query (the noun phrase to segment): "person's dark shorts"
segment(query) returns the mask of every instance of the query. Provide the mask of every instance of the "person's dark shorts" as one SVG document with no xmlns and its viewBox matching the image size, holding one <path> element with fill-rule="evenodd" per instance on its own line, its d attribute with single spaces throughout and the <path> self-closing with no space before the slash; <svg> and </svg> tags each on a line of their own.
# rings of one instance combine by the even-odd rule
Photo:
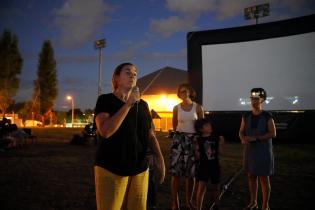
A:
<svg viewBox="0 0 315 210">
<path fill-rule="evenodd" d="M 216 161 L 209 161 L 206 163 L 202 163 L 198 165 L 196 172 L 196 177 L 197 181 L 201 181 L 208 182 L 210 178 L 212 184 L 216 184 L 220 183 L 220 180 L 221 176 L 219 163 Z"/>
</svg>

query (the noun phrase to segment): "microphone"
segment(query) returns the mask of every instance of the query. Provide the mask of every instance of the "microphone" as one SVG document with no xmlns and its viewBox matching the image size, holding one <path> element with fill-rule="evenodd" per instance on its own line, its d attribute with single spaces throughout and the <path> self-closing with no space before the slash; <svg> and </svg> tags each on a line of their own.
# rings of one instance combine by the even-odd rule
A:
<svg viewBox="0 0 315 210">
<path fill-rule="evenodd" d="M 138 101 L 137 99 L 135 103 L 139 103 L 140 99 L 140 90 L 138 86 L 134 86 L 132 89 L 133 94 L 138 96 Z"/>
<path fill-rule="evenodd" d="M 139 107 L 138 109 L 138 104 L 140 100 L 140 90 L 138 86 L 134 86 L 132 89 L 132 93 L 134 96 L 136 100 L 134 104 L 132 105 L 136 105 L 136 109 L 135 124 L 136 138 L 137 136 L 136 140 L 138 137 L 138 133 L 137 135 L 138 131 L 138 111 Z"/>
</svg>

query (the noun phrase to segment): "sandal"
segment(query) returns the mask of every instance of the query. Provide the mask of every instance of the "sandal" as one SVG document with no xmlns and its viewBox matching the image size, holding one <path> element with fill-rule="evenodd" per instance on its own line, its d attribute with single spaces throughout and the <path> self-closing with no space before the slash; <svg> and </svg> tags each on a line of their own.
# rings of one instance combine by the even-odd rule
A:
<svg viewBox="0 0 315 210">
<path fill-rule="evenodd" d="M 254 210 L 258 209 L 258 207 L 257 203 L 255 204 L 250 204 L 246 207 L 242 209 L 244 210 Z"/>
</svg>

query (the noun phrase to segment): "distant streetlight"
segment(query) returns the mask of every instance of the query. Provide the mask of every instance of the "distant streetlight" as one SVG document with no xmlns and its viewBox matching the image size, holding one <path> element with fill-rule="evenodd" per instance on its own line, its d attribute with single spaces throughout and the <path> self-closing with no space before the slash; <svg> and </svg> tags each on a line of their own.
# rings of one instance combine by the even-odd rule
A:
<svg viewBox="0 0 315 210">
<path fill-rule="evenodd" d="M 101 95 L 102 91 L 102 79 L 101 81 L 102 75 L 101 67 L 102 65 L 102 48 L 104 48 L 106 44 L 106 40 L 105 39 L 101 39 L 96 41 L 95 40 L 94 45 L 95 49 L 98 49 L 99 51 L 99 64 L 98 85 L 98 96 Z"/>
<path fill-rule="evenodd" d="M 68 97 L 67 95 L 67 100 L 71 100 L 72 108 L 72 119 L 71 124 L 72 122 L 72 129 L 74 126 L 74 102 L 73 97 L 69 95 Z"/>
<path fill-rule="evenodd" d="M 251 7 L 248 7 L 244 9 L 244 16 L 245 20 L 256 19 L 256 24 L 258 24 L 258 20 L 259 18 L 269 16 L 270 12 L 270 7 L 269 3 L 265 3 L 265 4 L 256 5 Z"/>
</svg>

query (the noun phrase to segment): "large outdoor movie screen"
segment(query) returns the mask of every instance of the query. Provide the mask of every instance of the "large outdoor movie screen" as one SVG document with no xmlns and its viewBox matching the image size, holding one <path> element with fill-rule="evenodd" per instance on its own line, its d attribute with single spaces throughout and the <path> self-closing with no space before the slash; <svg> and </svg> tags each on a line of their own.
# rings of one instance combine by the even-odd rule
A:
<svg viewBox="0 0 315 210">
<path fill-rule="evenodd" d="M 267 99 L 263 109 L 277 111 L 315 110 L 315 15 L 311 15 L 302 17 L 279 21 L 255 25 L 251 25 L 232 28 L 190 32 L 187 35 L 188 73 L 190 82 L 197 92 L 197 96 L 196 101 L 202 104 L 206 111 L 239 111 L 250 110 L 250 91 L 252 88 L 261 87 L 267 91 Z"/>
<path fill-rule="evenodd" d="M 315 32 L 310 33 L 253 41 L 222 44 L 203 45 L 202 48 L 203 105 L 208 110 L 219 111 L 242 110 L 248 110 L 250 105 L 249 94 L 250 89 L 254 87 L 263 87 L 267 92 L 268 96 L 264 108 L 270 110 L 307 110 L 315 108 Z"/>
</svg>

